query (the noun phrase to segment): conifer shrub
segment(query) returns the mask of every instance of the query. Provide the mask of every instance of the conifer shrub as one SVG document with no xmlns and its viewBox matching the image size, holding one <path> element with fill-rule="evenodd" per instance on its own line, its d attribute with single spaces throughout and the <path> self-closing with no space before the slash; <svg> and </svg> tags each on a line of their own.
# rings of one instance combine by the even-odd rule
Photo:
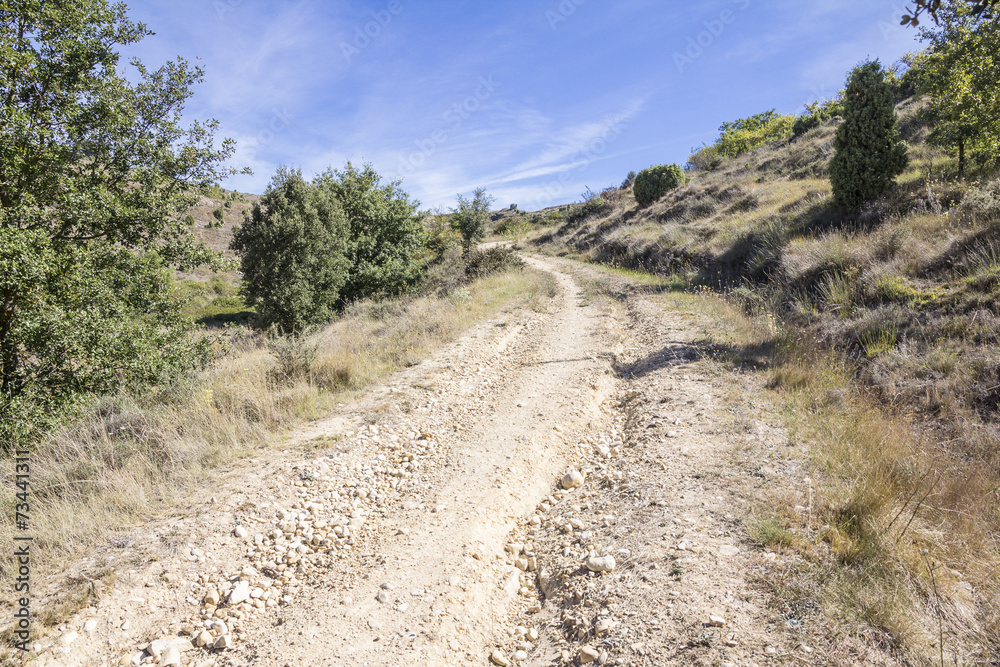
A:
<svg viewBox="0 0 1000 667">
<path fill-rule="evenodd" d="M 857 66 L 849 76 L 844 96 L 844 121 L 838 128 L 834 145 L 836 152 L 829 166 L 830 178 L 835 203 L 844 210 L 855 212 L 890 188 L 896 176 L 903 172 L 908 163 L 907 147 L 900 137 L 892 90 L 886 79 L 886 74 L 878 61 L 870 61 Z"/>
<path fill-rule="evenodd" d="M 676 164 L 670 164 L 651 167 L 643 170 L 636 175 L 633 184 L 633 193 L 639 206 L 647 206 L 658 200 L 668 192 L 680 186 L 686 181 L 686 177 L 681 167 Z"/>
</svg>

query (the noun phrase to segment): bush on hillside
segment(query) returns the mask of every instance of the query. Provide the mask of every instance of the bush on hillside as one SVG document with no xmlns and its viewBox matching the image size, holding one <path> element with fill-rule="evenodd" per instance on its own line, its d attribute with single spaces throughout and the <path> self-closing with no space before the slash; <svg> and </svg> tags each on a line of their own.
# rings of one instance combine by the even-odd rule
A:
<svg viewBox="0 0 1000 667">
<path fill-rule="evenodd" d="M 795 116 L 779 114 L 773 109 L 746 118 L 724 123 L 720 128 L 720 136 L 714 146 L 722 157 L 736 157 L 765 144 L 778 140 L 786 138 L 791 135 Z"/>
<path fill-rule="evenodd" d="M 843 104 L 838 100 L 828 100 L 821 103 L 817 102 L 806 105 L 807 112 L 796 118 L 792 128 L 793 136 L 798 137 L 805 133 L 822 125 L 833 118 L 843 116 Z"/>
<path fill-rule="evenodd" d="M 696 171 L 711 171 L 717 169 L 724 161 L 723 156 L 721 156 L 718 149 L 714 144 L 710 146 L 704 146 L 700 149 L 694 152 L 688 159 L 687 168 Z"/>
<path fill-rule="evenodd" d="M 633 185 L 633 193 L 639 206 L 647 206 L 658 200 L 668 192 L 680 186 L 686 181 L 686 177 L 681 167 L 676 164 L 669 164 L 651 167 L 643 170 L 636 175 Z"/>
<path fill-rule="evenodd" d="M 248 305 L 255 306 L 259 325 L 285 332 L 300 332 L 307 326 L 329 321 L 334 315 L 351 267 L 349 256 L 349 225 L 341 204 L 327 189 L 304 182 L 300 172 L 279 168 L 260 201 L 254 205 L 244 224 L 236 229 L 230 246 L 240 259 L 243 276 L 241 291 Z"/>
<path fill-rule="evenodd" d="M 886 80 L 884 71 L 877 60 L 860 64 L 850 73 L 844 97 L 844 122 L 838 127 L 835 143 L 836 153 L 829 166 L 830 177 L 835 203 L 844 210 L 856 211 L 888 190 L 896 177 L 906 168 L 908 161 L 906 144 L 900 139 L 892 92 Z"/>
<path fill-rule="evenodd" d="M 487 231 L 487 224 L 490 219 L 490 208 L 495 201 L 494 197 L 488 194 L 485 187 L 480 187 L 474 190 L 472 199 L 467 198 L 460 194 L 457 198 L 457 208 L 453 209 L 453 223 L 463 236 L 463 252 L 468 255 L 476 244 L 482 241 Z"/>
</svg>

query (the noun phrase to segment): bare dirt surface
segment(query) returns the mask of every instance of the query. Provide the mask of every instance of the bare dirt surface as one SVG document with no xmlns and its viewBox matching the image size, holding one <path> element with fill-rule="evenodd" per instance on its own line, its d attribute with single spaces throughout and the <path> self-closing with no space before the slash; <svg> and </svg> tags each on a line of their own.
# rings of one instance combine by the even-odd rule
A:
<svg viewBox="0 0 1000 667">
<path fill-rule="evenodd" d="M 555 274 L 560 290 L 550 313 L 510 312 L 477 327 L 430 360 L 402 372 L 335 414 L 293 433 L 283 447 L 240 462 L 171 516 L 99 549 L 95 561 L 125 561 L 111 591 L 36 645 L 33 656 L 39 665 L 398 665 L 574 664 L 681 665 L 828 664 L 821 649 L 770 603 L 756 581 L 786 558 L 752 546 L 746 533 L 749 504 L 767 478 L 783 477 L 788 493 L 807 501 L 802 476 L 779 455 L 784 436 L 765 411 L 745 412 L 756 389 L 748 379 L 720 366 L 707 355 L 701 323 L 665 309 L 637 289 L 615 301 L 584 294 L 576 274 L 595 281 L 595 271 L 557 260 L 530 258 L 532 265 Z"/>
</svg>

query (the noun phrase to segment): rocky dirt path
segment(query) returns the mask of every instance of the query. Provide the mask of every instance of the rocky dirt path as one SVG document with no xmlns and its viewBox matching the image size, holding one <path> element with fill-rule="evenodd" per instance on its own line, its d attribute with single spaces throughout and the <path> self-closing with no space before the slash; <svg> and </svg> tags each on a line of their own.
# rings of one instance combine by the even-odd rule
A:
<svg viewBox="0 0 1000 667">
<path fill-rule="evenodd" d="M 788 655 L 808 664 L 817 658 L 783 626 L 752 583 L 754 572 L 779 558 L 749 545 L 744 524 L 760 461 L 748 459 L 746 441 L 772 449 L 783 435 L 762 421 L 734 416 L 724 398 L 755 388 L 705 357 L 698 324 L 655 303 L 640 290 L 620 291 L 620 304 L 586 296 L 573 272 L 594 273 L 558 260 L 531 258 L 530 263 L 555 275 L 560 289 L 550 313 L 510 312 L 474 330 L 427 362 L 402 372 L 336 414 L 292 434 L 284 450 L 239 463 L 170 518 L 127 536 L 97 557 L 129 561 L 112 590 L 35 647 L 37 664 L 330 665 L 620 664 L 761 664 Z"/>
</svg>

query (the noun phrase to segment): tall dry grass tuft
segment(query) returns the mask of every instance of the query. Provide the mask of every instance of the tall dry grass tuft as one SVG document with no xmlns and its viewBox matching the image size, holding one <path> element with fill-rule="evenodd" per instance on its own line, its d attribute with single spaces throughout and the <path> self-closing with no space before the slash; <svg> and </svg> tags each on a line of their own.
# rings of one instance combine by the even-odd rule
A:
<svg viewBox="0 0 1000 667">
<path fill-rule="evenodd" d="M 32 559 L 35 577 L 58 569 L 75 555 L 112 540 L 114 533 L 183 498 L 185 487 L 212 474 L 213 469 L 266 444 L 305 419 L 320 417 L 345 397 L 426 356 L 476 322 L 508 307 L 543 308 L 556 291 L 550 275 L 534 271 L 494 274 L 469 284 L 457 294 L 353 305 L 337 321 L 302 338 L 270 339 L 260 334 L 237 334 L 227 354 L 201 375 L 144 396 L 108 396 L 95 399 L 83 415 L 44 438 L 31 457 L 31 533 L 35 540 Z M 6 541 L 14 534 L 14 486 L 6 484 L 0 491 L 0 531 Z M 11 557 L 5 553 L 0 562 L 3 585 L 10 585 Z M 12 476 L 12 461 L 0 461 L 0 474 Z"/>
</svg>

